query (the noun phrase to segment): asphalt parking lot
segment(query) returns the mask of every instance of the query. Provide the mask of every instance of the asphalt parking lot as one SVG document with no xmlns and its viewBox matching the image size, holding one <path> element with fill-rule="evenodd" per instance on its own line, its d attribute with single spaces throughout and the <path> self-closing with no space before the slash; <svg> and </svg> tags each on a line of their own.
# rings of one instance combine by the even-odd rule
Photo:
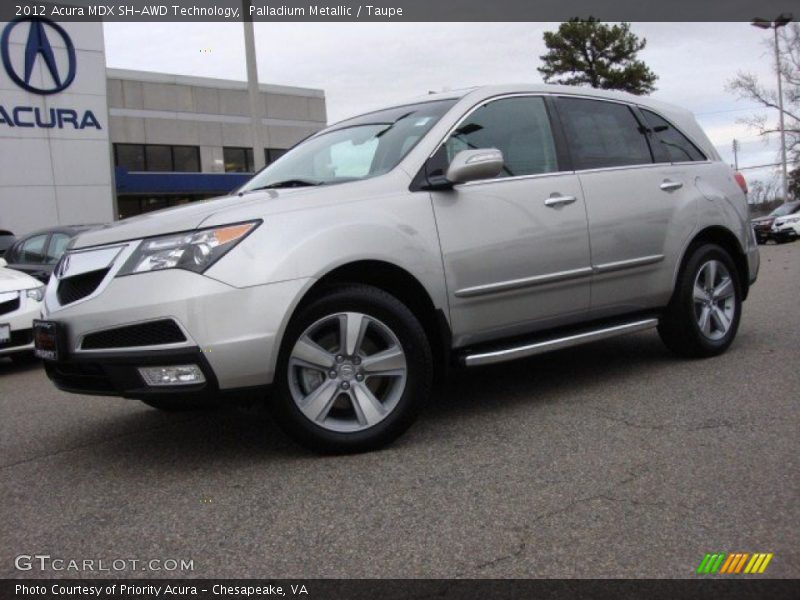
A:
<svg viewBox="0 0 800 600">
<path fill-rule="evenodd" d="M 78 576 L 73 572 L 21 572 L 14 569 L 14 556 L 37 553 L 70 559 L 192 559 L 195 570 L 173 575 L 215 577 L 692 577 L 705 552 L 774 552 L 766 576 L 800 578 L 800 243 L 763 247 L 761 276 L 745 306 L 738 339 L 727 355 L 702 362 L 673 358 L 652 331 L 513 363 L 466 371 L 436 398 L 417 424 L 391 448 L 374 454 L 319 458 L 291 443 L 262 412 L 242 409 L 170 416 L 128 400 L 73 396 L 54 390 L 38 365 L 19 367 L 0 359 L 0 577 Z M 124 570 L 119 576 L 166 576 L 165 572 L 133 573 Z"/>
</svg>

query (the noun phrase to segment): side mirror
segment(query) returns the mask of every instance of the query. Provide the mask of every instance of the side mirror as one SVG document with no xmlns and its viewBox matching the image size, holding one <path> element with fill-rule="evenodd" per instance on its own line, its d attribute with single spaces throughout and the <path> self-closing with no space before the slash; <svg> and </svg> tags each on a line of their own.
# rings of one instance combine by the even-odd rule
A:
<svg viewBox="0 0 800 600">
<path fill-rule="evenodd" d="M 504 166 L 504 159 L 501 151 L 494 148 L 483 148 L 485 149 L 464 150 L 457 153 L 451 162 L 446 174 L 446 180 L 453 184 L 458 184 L 476 180 L 493 178 L 501 172 Z"/>
<path fill-rule="evenodd" d="M 0 268 L 5 267 L 6 267 L 8 263 L 7 262 L 4 257 L 0 257 Z"/>
</svg>

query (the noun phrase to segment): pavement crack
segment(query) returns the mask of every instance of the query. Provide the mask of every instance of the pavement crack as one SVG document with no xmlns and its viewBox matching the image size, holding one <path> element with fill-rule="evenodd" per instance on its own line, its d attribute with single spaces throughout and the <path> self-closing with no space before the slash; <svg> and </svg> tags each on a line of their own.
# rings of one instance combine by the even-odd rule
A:
<svg viewBox="0 0 800 600">
<path fill-rule="evenodd" d="M 172 425 L 190 422 L 201 417 L 192 417 L 177 421 L 171 421 L 161 426 L 147 428 L 119 434 L 64 448 L 51 452 L 43 454 L 39 454 L 10 463 L 0 464 L 0 472 L 21 465 L 57 456 L 63 454 L 109 443 L 121 439 L 144 433 L 148 433 L 161 430 L 167 428 Z"/>
</svg>

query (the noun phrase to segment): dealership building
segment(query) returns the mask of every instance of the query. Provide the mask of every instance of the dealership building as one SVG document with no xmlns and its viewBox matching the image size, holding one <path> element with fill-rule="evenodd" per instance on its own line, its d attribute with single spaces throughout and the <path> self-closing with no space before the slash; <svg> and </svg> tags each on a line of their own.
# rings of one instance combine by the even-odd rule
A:
<svg viewBox="0 0 800 600">
<path fill-rule="evenodd" d="M 0 228 L 19 234 L 54 225 L 104 222 L 224 194 L 241 185 L 259 162 L 253 152 L 262 152 L 265 164 L 274 160 L 294 144 L 322 128 L 327 120 L 323 90 L 261 84 L 253 103 L 246 82 L 106 68 L 102 23 L 58 23 L 48 20 L 32 19 L 0 24 L 0 165 Z"/>
</svg>

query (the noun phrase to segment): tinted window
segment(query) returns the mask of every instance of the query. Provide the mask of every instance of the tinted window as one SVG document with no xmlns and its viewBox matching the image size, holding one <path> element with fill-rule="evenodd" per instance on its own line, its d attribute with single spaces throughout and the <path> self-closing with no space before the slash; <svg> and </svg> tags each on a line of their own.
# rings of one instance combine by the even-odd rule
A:
<svg viewBox="0 0 800 600">
<path fill-rule="evenodd" d="M 652 162 L 649 147 L 644 133 L 630 108 L 622 104 L 584 99 L 560 98 L 558 101 L 559 111 L 569 145 L 575 169 L 589 169 L 644 164 Z"/>
<path fill-rule="evenodd" d="M 49 264 L 55 264 L 64 252 L 71 239 L 70 235 L 63 233 L 54 233 L 51 237 L 48 247 L 46 258 L 46 262 Z"/>
<path fill-rule="evenodd" d="M 199 148 L 195 146 L 172 146 L 173 156 L 173 170 L 177 172 L 200 172 L 200 165 Z"/>
<path fill-rule="evenodd" d="M 226 172 L 251 172 L 254 170 L 252 149 L 240 147 L 225 147 L 223 150 L 223 156 Z"/>
<path fill-rule="evenodd" d="M 556 152 L 544 100 L 538 97 L 518 97 L 493 101 L 475 110 L 451 135 L 444 144 L 448 164 L 458 152 L 468 149 L 495 148 L 502 150 L 505 166 L 499 177 L 519 176 L 552 172 L 557 170 Z"/>
<path fill-rule="evenodd" d="M 667 160 L 673 162 L 702 161 L 706 158 L 693 143 L 667 121 L 653 112 L 646 110 L 642 110 L 648 126 L 653 133 L 653 140 L 658 148 L 653 148 L 658 160 Z"/>
<path fill-rule="evenodd" d="M 154 145 L 147 145 L 145 149 L 146 170 L 151 171 L 173 171 L 172 160 L 172 155 L 170 146 Z"/>
<path fill-rule="evenodd" d="M 44 249 L 47 238 L 47 233 L 29 238 L 21 243 L 16 252 L 16 262 L 23 264 L 26 263 L 41 263 L 44 259 Z"/>
<path fill-rule="evenodd" d="M 115 144 L 116 165 L 124 168 L 130 171 L 145 171 L 145 154 L 143 145 L 131 144 Z"/>
</svg>

